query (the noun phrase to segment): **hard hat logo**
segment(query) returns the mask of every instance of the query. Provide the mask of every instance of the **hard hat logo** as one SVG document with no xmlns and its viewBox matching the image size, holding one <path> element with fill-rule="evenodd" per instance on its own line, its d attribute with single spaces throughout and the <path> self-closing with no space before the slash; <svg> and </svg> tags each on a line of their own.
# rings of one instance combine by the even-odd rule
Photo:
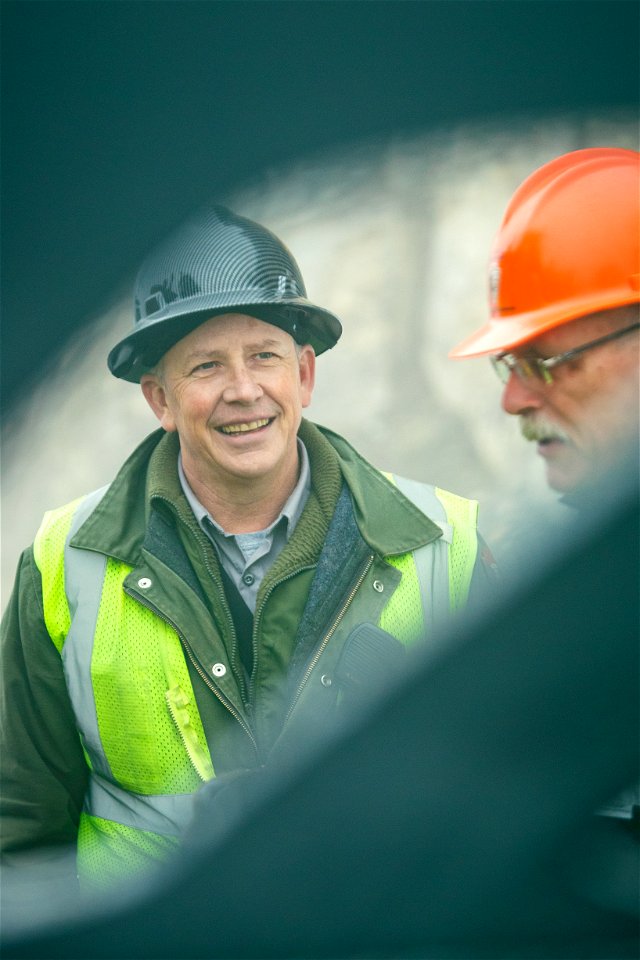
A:
<svg viewBox="0 0 640 960">
<path fill-rule="evenodd" d="M 489 301 L 491 312 L 498 312 L 499 306 L 501 271 L 500 264 L 496 259 L 490 265 L 488 277 L 489 287 Z"/>
<path fill-rule="evenodd" d="M 289 249 L 268 229 L 223 207 L 213 206 L 201 211 L 149 256 L 139 272 L 134 291 L 135 311 L 134 331 L 111 350 L 107 363 L 114 376 L 134 382 L 157 363 L 166 351 L 196 327 L 213 316 L 241 312 L 286 330 L 300 344 L 309 343 L 318 355 L 335 345 L 342 332 L 341 322 L 333 314 L 308 300 L 301 272 Z"/>
<path fill-rule="evenodd" d="M 149 288 L 149 295 L 144 299 L 142 309 L 138 297 L 135 298 L 135 317 L 136 323 L 146 317 L 151 317 L 179 299 L 185 299 L 201 292 L 200 287 L 192 276 L 183 272 L 176 282 L 173 275 L 165 279 L 160 283 L 153 285 Z"/>
<path fill-rule="evenodd" d="M 162 291 L 158 291 L 146 299 L 144 303 L 144 316 L 150 316 L 162 309 L 166 304 Z M 136 305 L 136 315 L 138 319 L 142 316 L 139 305 Z"/>
</svg>

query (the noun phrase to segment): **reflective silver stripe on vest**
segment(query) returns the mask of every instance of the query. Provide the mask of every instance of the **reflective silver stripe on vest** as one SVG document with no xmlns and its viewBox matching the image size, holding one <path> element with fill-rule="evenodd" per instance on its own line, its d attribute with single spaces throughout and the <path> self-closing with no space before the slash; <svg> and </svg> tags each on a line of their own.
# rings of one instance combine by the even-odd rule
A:
<svg viewBox="0 0 640 960">
<path fill-rule="evenodd" d="M 413 555 L 419 580 L 424 622 L 427 631 L 451 616 L 449 583 L 448 548 L 452 543 L 453 531 L 447 520 L 446 512 L 433 487 L 413 480 L 393 475 L 393 480 L 400 491 L 423 513 L 443 530 L 443 536 L 438 541 L 426 545 L 414 551 Z"/>
<path fill-rule="evenodd" d="M 129 792 L 98 776 L 92 775 L 90 781 L 84 804 L 85 811 L 91 815 L 136 829 L 164 835 L 177 836 L 182 833 L 192 817 L 194 793 L 171 795 L 140 795 Z"/>
<path fill-rule="evenodd" d="M 107 560 L 105 556 L 94 552 L 70 547 L 70 541 L 80 527 L 99 503 L 109 487 L 105 486 L 86 497 L 79 505 L 74 515 L 64 550 L 65 589 L 71 618 L 71 625 L 62 650 L 64 672 L 78 727 L 87 748 L 90 752 L 95 771 L 107 777 L 113 777 L 100 740 L 91 671 L 93 641 L 101 599 L 104 576 Z"/>
<path fill-rule="evenodd" d="M 93 767 L 83 808 L 87 814 L 140 830 L 171 836 L 178 835 L 188 823 L 192 814 L 193 794 L 143 796 L 127 791 L 116 784 L 100 738 L 91 669 L 94 639 L 102 595 L 107 557 L 92 551 L 71 547 L 70 541 L 101 500 L 109 487 L 104 487 L 88 496 L 77 506 L 64 548 L 65 587 L 71 619 L 71 625 L 64 644 L 62 653 L 65 676 L 78 727 L 90 756 Z"/>
</svg>

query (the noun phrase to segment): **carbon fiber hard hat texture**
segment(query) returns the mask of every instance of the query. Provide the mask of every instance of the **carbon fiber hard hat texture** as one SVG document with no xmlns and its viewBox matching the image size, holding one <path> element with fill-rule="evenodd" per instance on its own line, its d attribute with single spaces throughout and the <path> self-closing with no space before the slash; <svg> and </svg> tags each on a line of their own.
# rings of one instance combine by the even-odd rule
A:
<svg viewBox="0 0 640 960">
<path fill-rule="evenodd" d="M 139 271 L 134 289 L 135 309 L 134 331 L 113 347 L 108 356 L 108 367 L 115 376 L 133 382 L 139 381 L 142 374 L 153 367 L 172 346 L 202 322 L 213 316 L 232 312 L 246 314 L 284 329 L 300 344 L 310 343 L 317 355 L 334 346 L 342 332 L 341 323 L 333 314 L 309 301 L 299 267 L 287 247 L 268 229 L 221 206 L 217 205 L 201 210 L 149 256 Z"/>
<path fill-rule="evenodd" d="M 533 172 L 513 194 L 494 242 L 489 268 L 490 320 L 451 350 L 449 356 L 456 359 L 510 350 L 532 340 L 544 332 L 589 314 L 635 303 L 640 300 L 640 153 L 622 148 L 601 147 L 578 150 L 556 158 Z"/>
</svg>

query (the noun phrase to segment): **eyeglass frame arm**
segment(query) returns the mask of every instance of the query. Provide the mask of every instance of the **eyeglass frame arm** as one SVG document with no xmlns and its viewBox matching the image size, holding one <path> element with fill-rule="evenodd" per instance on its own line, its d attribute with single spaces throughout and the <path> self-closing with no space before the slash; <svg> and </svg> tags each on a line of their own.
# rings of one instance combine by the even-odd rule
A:
<svg viewBox="0 0 640 960">
<path fill-rule="evenodd" d="M 525 357 L 519 358 L 509 351 L 490 357 L 497 371 L 496 362 L 503 361 L 508 357 L 512 359 L 512 364 L 506 363 L 510 372 L 517 372 L 517 364 L 523 361 L 535 367 L 539 372 L 543 380 L 548 383 L 553 382 L 549 371 L 559 365 L 590 349 L 619 338 L 628 333 L 640 328 L 640 321 L 629 326 L 552 357 L 547 358 L 531 357 Z"/>
</svg>

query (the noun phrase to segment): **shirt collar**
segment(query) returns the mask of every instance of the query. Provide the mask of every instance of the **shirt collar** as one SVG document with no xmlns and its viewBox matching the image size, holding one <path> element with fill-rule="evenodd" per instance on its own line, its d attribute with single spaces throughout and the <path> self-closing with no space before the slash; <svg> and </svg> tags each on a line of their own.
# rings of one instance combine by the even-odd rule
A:
<svg viewBox="0 0 640 960">
<path fill-rule="evenodd" d="M 305 446 L 299 438 L 297 440 L 300 469 L 298 480 L 292 492 L 285 503 L 279 515 L 264 532 L 269 534 L 282 519 L 286 518 L 287 540 L 290 537 L 302 513 L 311 488 L 311 475 L 308 455 Z M 185 475 L 180 451 L 178 455 L 178 473 L 182 489 L 189 504 L 199 524 L 206 531 L 207 524 L 212 524 L 214 528 L 224 536 L 229 536 L 200 502 L 191 488 Z"/>
</svg>

